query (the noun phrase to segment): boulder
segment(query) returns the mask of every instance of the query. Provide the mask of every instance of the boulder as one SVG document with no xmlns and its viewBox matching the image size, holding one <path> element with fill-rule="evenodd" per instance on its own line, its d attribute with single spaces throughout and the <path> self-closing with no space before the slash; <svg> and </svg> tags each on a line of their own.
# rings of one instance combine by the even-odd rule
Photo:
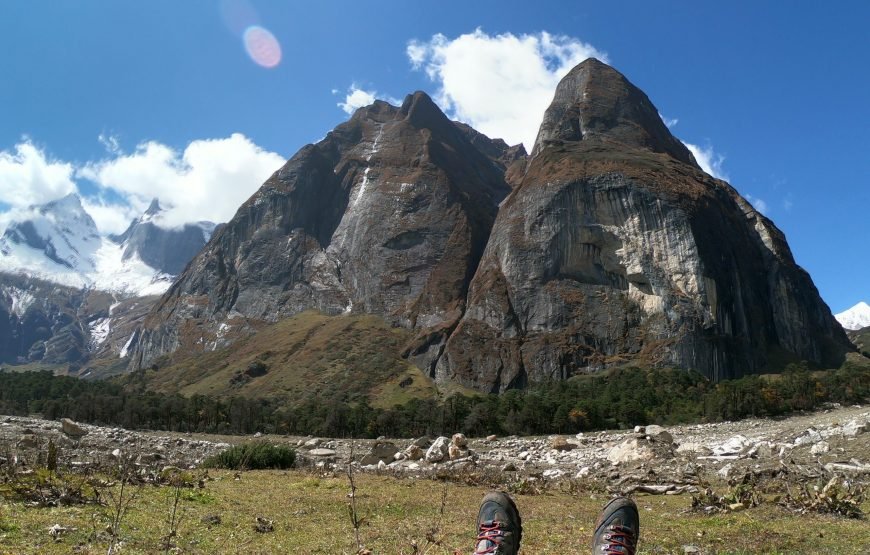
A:
<svg viewBox="0 0 870 555">
<path fill-rule="evenodd" d="M 314 457 L 333 457 L 336 455 L 336 451 L 334 449 L 322 448 L 316 448 L 309 451 L 307 455 Z"/>
<path fill-rule="evenodd" d="M 461 433 L 457 433 L 452 436 L 451 441 L 452 444 L 461 449 L 467 447 L 467 439 L 465 435 Z"/>
<path fill-rule="evenodd" d="M 394 443 L 386 441 L 377 441 L 373 446 L 371 452 L 365 456 L 360 460 L 360 464 L 365 465 L 376 465 L 383 460 L 386 463 L 393 462 L 399 450 Z"/>
<path fill-rule="evenodd" d="M 865 433 L 870 425 L 868 422 L 860 422 L 857 420 L 851 420 L 843 426 L 843 435 L 849 437 L 853 437 Z"/>
<path fill-rule="evenodd" d="M 607 460 L 614 464 L 619 464 L 636 461 L 651 460 L 656 456 L 654 451 L 646 440 L 639 438 L 630 438 L 611 448 L 607 455 Z"/>
<path fill-rule="evenodd" d="M 437 463 L 445 460 L 449 455 L 449 448 L 450 440 L 444 436 L 440 436 L 434 441 L 425 454 L 425 461 L 432 463 Z"/>
<path fill-rule="evenodd" d="M 662 427 L 657 425 L 651 425 L 646 427 L 645 432 L 646 437 L 651 440 L 662 443 L 672 444 L 674 440 L 672 435 Z"/>
<path fill-rule="evenodd" d="M 726 456 L 739 455 L 753 444 L 745 436 L 739 435 L 735 435 L 719 445 L 713 445 L 712 450 L 713 454 L 717 456 Z"/>
<path fill-rule="evenodd" d="M 68 418 L 63 418 L 61 421 L 62 429 L 63 433 L 71 437 L 77 438 L 82 437 L 88 433 L 85 429 L 75 422 Z"/>
<path fill-rule="evenodd" d="M 823 439 L 821 433 L 813 428 L 809 428 L 802 434 L 795 439 L 793 443 L 795 447 L 802 445 L 813 444 L 817 443 Z"/>
</svg>

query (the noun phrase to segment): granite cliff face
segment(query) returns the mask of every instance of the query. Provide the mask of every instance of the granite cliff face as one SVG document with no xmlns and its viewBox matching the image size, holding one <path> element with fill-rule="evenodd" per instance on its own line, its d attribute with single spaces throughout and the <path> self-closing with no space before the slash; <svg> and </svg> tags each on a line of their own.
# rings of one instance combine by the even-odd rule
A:
<svg viewBox="0 0 870 555">
<path fill-rule="evenodd" d="M 796 265 L 781 232 L 727 184 L 702 172 L 687 149 L 668 132 L 648 98 L 615 70 L 593 59 L 577 66 L 563 79 L 545 116 L 524 177 L 501 208 L 486 251 L 470 288 L 467 311 L 437 365 L 438 380 L 454 380 L 479 389 L 496 391 L 546 379 L 560 379 L 630 361 L 695 369 L 717 381 L 780 366 L 792 359 L 838 366 L 850 345 L 806 273 Z"/>
<path fill-rule="evenodd" d="M 146 366 L 159 356 L 183 346 L 187 349 L 213 349 L 256 327 L 312 308 L 333 315 L 352 312 L 377 313 L 396 325 L 424 330 L 444 340 L 463 314 L 467 289 L 484 249 L 499 205 L 510 190 L 504 178 L 507 148 L 450 121 L 424 93 L 409 95 L 400 108 L 379 101 L 361 110 L 317 144 L 304 147 L 260 189 L 212 239 L 163 298 L 134 340 L 134 366 Z M 472 140 L 489 146 L 488 155 L 472 145 Z"/>
<path fill-rule="evenodd" d="M 796 264 L 780 231 L 727 184 L 704 173 L 684 146 L 669 133 L 649 99 L 613 68 L 589 59 L 564 77 L 544 118 L 532 155 L 448 120 L 424 93 L 410 95 L 399 109 L 381 102 L 360 110 L 318 144 L 306 146 L 241 207 L 231 222 L 216 234 L 151 313 L 132 341 L 133 367 L 143 367 L 174 350 L 216 349 L 266 323 L 312 308 L 334 316 L 348 312 L 374 313 L 417 334 L 403 354 L 438 381 L 458 382 L 488 392 L 633 362 L 693 368 L 717 380 L 780 367 L 792 360 L 808 360 L 823 366 L 838 366 L 851 346 L 807 275 Z"/>
</svg>

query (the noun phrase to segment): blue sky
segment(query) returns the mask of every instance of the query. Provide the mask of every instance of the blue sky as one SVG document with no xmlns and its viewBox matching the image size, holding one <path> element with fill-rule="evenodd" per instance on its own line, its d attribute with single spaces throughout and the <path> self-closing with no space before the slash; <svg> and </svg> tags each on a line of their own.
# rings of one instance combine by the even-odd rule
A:
<svg viewBox="0 0 870 555">
<path fill-rule="evenodd" d="M 596 51 L 649 95 L 679 138 L 706 151 L 716 170 L 784 230 L 798 263 L 808 270 L 834 313 L 870 298 L 868 242 L 870 235 L 870 137 L 870 40 L 866 29 L 870 4 L 865 2 L 555 2 L 284 2 L 259 0 L 130 2 L 115 0 L 68 1 L 0 2 L 0 206 L 10 210 L 74 188 L 87 197 L 101 227 L 116 229 L 154 193 L 177 204 L 179 222 L 202 208 L 210 218 L 230 213 L 277 164 L 348 117 L 338 104 L 372 94 L 394 100 L 420 88 L 434 95 L 450 113 L 524 141 L 529 125 L 496 120 L 517 111 L 515 97 L 495 93 L 485 107 L 468 89 L 488 77 L 466 73 L 476 60 L 502 60 L 506 82 L 536 75 L 526 54 L 543 53 L 544 69 L 554 73 L 573 54 Z M 280 46 L 281 61 L 271 68 L 258 65 L 245 49 L 242 32 L 253 24 L 270 31 Z M 407 50 L 410 43 L 423 49 L 416 70 Z M 543 32 L 549 34 L 551 50 L 547 58 Z M 274 55 L 261 40 L 261 53 Z"/>
</svg>

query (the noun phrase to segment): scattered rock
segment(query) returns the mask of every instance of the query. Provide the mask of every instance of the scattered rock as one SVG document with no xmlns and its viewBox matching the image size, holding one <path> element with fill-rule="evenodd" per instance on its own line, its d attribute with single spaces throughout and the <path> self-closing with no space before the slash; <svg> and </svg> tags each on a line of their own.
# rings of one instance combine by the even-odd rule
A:
<svg viewBox="0 0 870 555">
<path fill-rule="evenodd" d="M 33 449 L 39 447 L 40 444 L 39 439 L 35 434 L 31 433 L 26 433 L 21 435 L 20 439 L 16 442 L 16 447 L 20 449 Z"/>
<path fill-rule="evenodd" d="M 55 524 L 47 530 L 49 534 L 55 542 L 59 542 L 64 534 L 71 531 L 75 531 L 75 528 L 64 527 L 59 524 Z"/>
<path fill-rule="evenodd" d="M 318 438 L 312 438 L 310 439 L 305 441 L 302 446 L 303 447 L 307 449 L 312 449 L 317 447 L 322 443 L 322 439 Z"/>
<path fill-rule="evenodd" d="M 423 457 L 425 453 L 421 447 L 415 444 L 411 444 L 408 448 L 405 449 L 404 453 L 407 459 L 414 461 L 419 460 Z"/>
<path fill-rule="evenodd" d="M 423 436 L 416 439 L 411 443 L 423 449 L 427 449 L 432 443 L 432 439 L 427 436 Z"/>
<path fill-rule="evenodd" d="M 308 451 L 308 455 L 314 457 L 336 457 L 336 452 L 334 449 L 322 448 L 316 448 Z"/>
<path fill-rule="evenodd" d="M 556 436 L 550 439 L 550 448 L 555 450 L 562 451 L 566 451 L 574 449 L 576 445 L 568 442 L 566 438 L 560 436 Z"/>
<path fill-rule="evenodd" d="M 821 441 L 812 446 L 810 450 L 811 453 L 815 455 L 827 453 L 830 449 L 829 443 L 825 441 Z"/>
</svg>

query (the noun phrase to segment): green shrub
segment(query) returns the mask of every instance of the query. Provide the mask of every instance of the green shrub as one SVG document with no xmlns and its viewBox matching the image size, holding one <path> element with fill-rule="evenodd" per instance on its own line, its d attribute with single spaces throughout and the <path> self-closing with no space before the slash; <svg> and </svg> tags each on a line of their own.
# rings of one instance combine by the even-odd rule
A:
<svg viewBox="0 0 870 555">
<path fill-rule="evenodd" d="M 293 449 L 285 445 L 276 445 L 263 441 L 258 441 L 234 446 L 222 452 L 207 458 L 202 465 L 207 468 L 221 468 L 237 470 L 270 469 L 284 469 L 291 468 L 295 462 L 296 454 Z"/>
</svg>

